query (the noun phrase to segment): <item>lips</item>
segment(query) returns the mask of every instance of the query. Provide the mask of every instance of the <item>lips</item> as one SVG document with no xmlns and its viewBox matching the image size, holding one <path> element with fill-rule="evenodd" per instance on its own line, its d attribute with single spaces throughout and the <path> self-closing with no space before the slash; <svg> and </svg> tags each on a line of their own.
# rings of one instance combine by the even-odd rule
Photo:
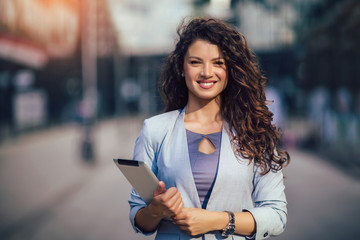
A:
<svg viewBox="0 0 360 240">
<path fill-rule="evenodd" d="M 216 83 L 216 81 L 210 80 L 199 80 L 201 81 L 197 81 L 197 82 L 201 88 L 205 89 L 209 89 L 213 87 Z"/>
</svg>

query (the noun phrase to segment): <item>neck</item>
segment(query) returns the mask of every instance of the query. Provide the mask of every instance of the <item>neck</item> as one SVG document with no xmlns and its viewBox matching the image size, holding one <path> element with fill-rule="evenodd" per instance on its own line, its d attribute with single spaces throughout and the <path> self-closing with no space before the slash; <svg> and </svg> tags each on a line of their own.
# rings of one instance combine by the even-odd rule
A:
<svg viewBox="0 0 360 240">
<path fill-rule="evenodd" d="M 222 119 L 220 111 L 220 100 L 218 99 L 207 100 L 201 101 L 193 101 L 189 100 L 186 107 L 185 118 L 186 121 L 195 121 L 203 123 L 215 122 L 222 121 Z"/>
</svg>

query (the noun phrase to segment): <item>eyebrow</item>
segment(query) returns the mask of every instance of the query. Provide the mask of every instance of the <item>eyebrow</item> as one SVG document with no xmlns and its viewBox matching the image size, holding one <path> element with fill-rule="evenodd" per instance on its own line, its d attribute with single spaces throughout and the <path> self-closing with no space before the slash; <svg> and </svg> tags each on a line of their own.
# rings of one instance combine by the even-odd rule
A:
<svg viewBox="0 0 360 240">
<path fill-rule="evenodd" d="M 223 57 L 218 57 L 211 59 L 212 60 L 222 60 L 225 58 Z M 202 60 L 202 58 L 194 56 L 189 56 L 189 58 L 193 58 L 197 59 Z"/>
</svg>

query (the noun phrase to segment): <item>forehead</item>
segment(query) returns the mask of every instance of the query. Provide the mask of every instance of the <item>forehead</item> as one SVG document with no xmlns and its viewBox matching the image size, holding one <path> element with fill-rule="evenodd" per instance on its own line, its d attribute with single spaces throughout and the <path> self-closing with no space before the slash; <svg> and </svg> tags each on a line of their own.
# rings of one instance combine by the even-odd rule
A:
<svg viewBox="0 0 360 240">
<path fill-rule="evenodd" d="M 193 57 L 212 58 L 216 58 L 223 57 L 221 53 L 220 48 L 216 45 L 209 42 L 209 41 L 198 39 L 199 40 L 195 40 L 188 48 L 186 56 L 189 57 Z"/>
</svg>

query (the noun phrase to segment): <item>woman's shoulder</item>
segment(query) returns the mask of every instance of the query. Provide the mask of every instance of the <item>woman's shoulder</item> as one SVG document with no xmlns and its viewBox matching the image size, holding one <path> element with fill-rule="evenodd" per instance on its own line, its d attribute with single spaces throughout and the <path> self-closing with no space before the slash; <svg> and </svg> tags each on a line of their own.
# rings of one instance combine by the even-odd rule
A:
<svg viewBox="0 0 360 240">
<path fill-rule="evenodd" d="M 168 134 L 171 130 L 175 124 L 177 119 L 181 112 L 181 110 L 176 110 L 172 111 L 153 116 L 145 120 L 144 123 L 142 131 L 145 136 L 151 141 L 153 146 L 158 146 L 162 143 L 164 139 Z"/>
<path fill-rule="evenodd" d="M 145 123 L 151 128 L 156 128 L 158 127 L 163 128 L 169 125 L 170 127 L 174 123 L 180 114 L 182 110 L 180 109 L 176 110 L 175 110 L 160 114 L 153 116 L 145 120 Z"/>
</svg>

